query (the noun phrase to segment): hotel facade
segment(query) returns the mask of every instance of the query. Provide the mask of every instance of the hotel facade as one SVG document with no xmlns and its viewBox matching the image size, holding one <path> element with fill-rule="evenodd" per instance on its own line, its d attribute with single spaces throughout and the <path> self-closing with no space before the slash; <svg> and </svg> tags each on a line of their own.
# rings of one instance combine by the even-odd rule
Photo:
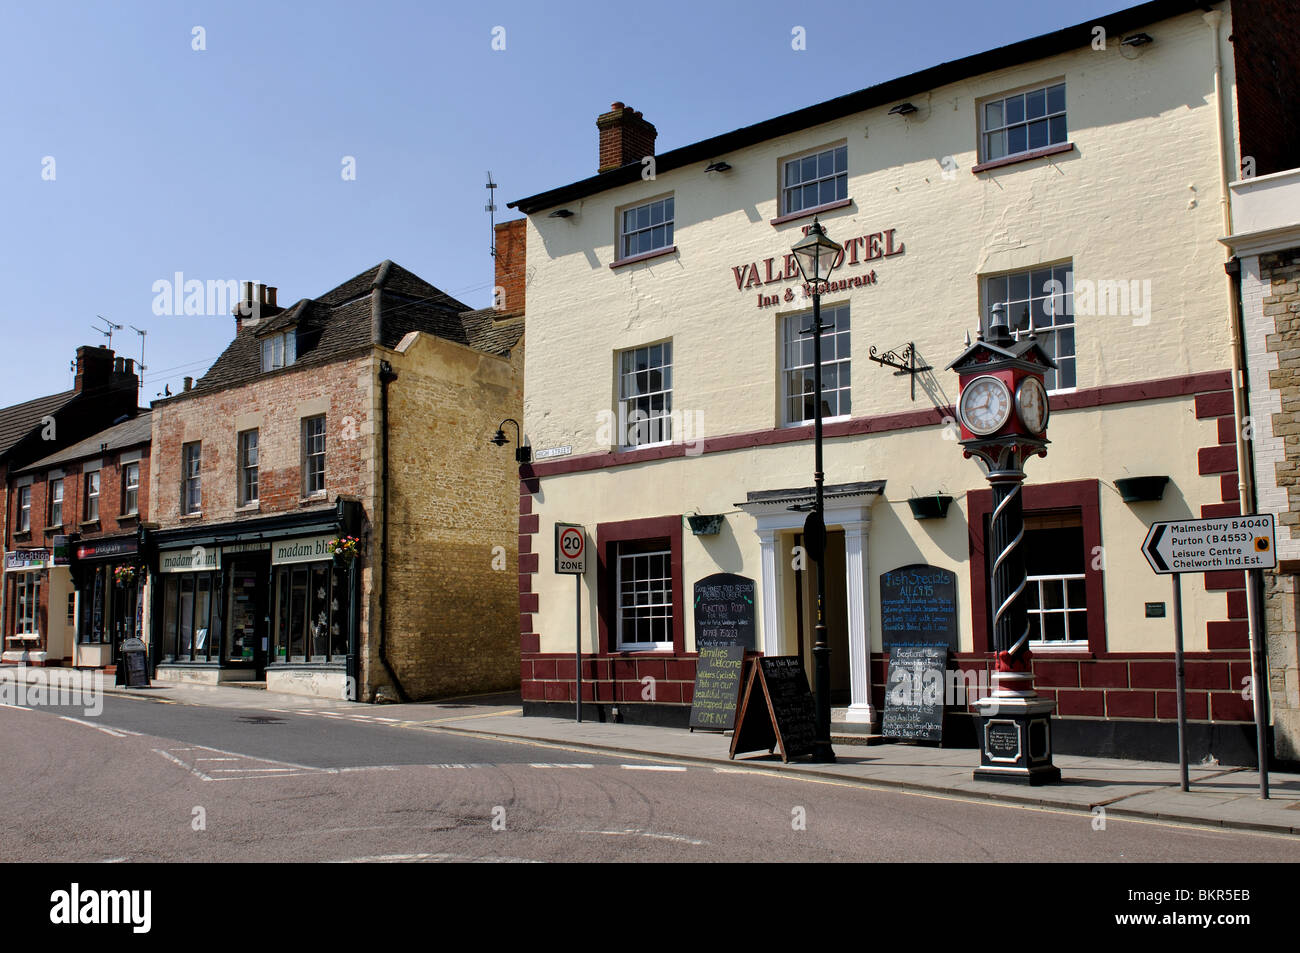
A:
<svg viewBox="0 0 1300 953">
<path fill-rule="evenodd" d="M 756 651 L 812 659 L 817 567 L 806 559 L 802 529 L 813 486 L 811 300 L 790 251 L 816 217 L 845 251 L 822 299 L 828 597 L 834 721 L 866 731 L 882 714 L 889 644 L 902 639 L 881 598 L 906 579 L 955 583 L 955 659 L 975 684 L 992 669 L 985 542 L 991 495 L 978 465 L 962 455 L 953 413 L 958 378 L 944 368 L 987 327 L 994 305 L 1004 305 L 1019 338 L 1033 333 L 1058 365 L 1050 375 L 1049 452 L 1027 464 L 1025 540 L 1034 672 L 1039 693 L 1057 702 L 1056 747 L 1062 752 L 1176 758 L 1171 582 L 1153 573 L 1140 549 L 1152 521 L 1240 514 L 1237 437 L 1246 408 L 1234 404 L 1234 316 L 1226 303 L 1224 203 L 1245 151 L 1237 101 L 1278 102 L 1278 90 L 1239 88 L 1232 36 L 1266 35 L 1269 3 L 1241 13 L 1239 5 L 1159 1 L 914 74 L 658 155 L 655 126 L 621 102 L 599 117 L 599 174 L 511 203 L 527 215 L 528 341 L 523 425 L 534 459 L 520 470 L 521 683 L 526 714 L 571 714 L 578 625 L 584 690 L 600 718 L 685 725 L 696 663 L 694 584 L 719 572 L 754 580 Z M 1254 762 L 1246 575 L 1227 572 L 1185 575 L 1182 587 L 1191 759 Z M 591 557 L 578 585 L 554 570 L 554 523 L 584 525 Z"/>
</svg>

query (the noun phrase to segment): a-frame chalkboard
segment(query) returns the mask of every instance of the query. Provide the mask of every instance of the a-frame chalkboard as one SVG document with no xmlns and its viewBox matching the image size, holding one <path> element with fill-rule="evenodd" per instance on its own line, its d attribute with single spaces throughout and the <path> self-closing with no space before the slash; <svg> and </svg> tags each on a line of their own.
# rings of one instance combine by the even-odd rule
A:
<svg viewBox="0 0 1300 953">
<path fill-rule="evenodd" d="M 733 760 L 737 754 L 766 749 L 771 753 L 779 747 L 783 762 L 816 752 L 816 715 L 814 702 L 800 658 L 796 656 L 760 657 L 750 669 L 729 755 Z"/>
</svg>

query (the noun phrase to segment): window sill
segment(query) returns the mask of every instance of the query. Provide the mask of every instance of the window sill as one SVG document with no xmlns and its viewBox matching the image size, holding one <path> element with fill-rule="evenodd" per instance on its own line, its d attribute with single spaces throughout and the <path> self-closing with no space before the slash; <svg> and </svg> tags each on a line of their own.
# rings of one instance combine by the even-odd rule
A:
<svg viewBox="0 0 1300 953">
<path fill-rule="evenodd" d="M 299 499 L 299 506 L 307 506 L 320 503 L 328 500 L 328 493 L 324 490 Z"/>
<path fill-rule="evenodd" d="M 83 531 L 90 531 L 98 529 L 100 526 L 100 521 L 97 517 L 96 519 L 86 520 L 82 521 L 79 525 L 79 528 Z"/>
<path fill-rule="evenodd" d="M 138 520 L 139 516 L 138 511 L 136 512 L 124 513 L 117 516 L 119 522 L 127 520 Z"/>
<path fill-rule="evenodd" d="M 30 541 L 32 537 L 31 530 L 22 530 L 20 531 L 16 531 L 13 535 L 13 539 L 16 541 Z"/>
<path fill-rule="evenodd" d="M 239 506 L 236 509 L 236 513 L 242 514 L 249 513 L 256 513 L 260 512 L 260 501 L 256 501 Z"/>
<path fill-rule="evenodd" d="M 782 429 L 789 430 L 796 430 L 802 428 L 815 428 L 815 420 L 806 420 L 808 421 L 787 423 L 782 425 Z M 851 415 L 840 415 L 831 417 L 822 417 L 823 426 L 829 424 L 847 421 L 851 419 Z"/>
<path fill-rule="evenodd" d="M 1050 655 L 1069 654 L 1074 655 L 1087 654 L 1091 651 L 1088 642 L 1054 643 L 1034 642 L 1030 641 L 1027 646 L 1032 655 Z"/>
<path fill-rule="evenodd" d="M 794 221 L 852 205 L 853 200 L 849 198 L 783 215 L 768 221 L 771 226 L 779 226 Z"/>
<path fill-rule="evenodd" d="M 11 636 L 7 637 L 7 641 L 11 642 L 15 641 L 32 642 L 39 641 L 41 637 L 39 634 L 16 634 Z"/>
<path fill-rule="evenodd" d="M 45 526 L 43 531 L 47 535 L 54 535 L 61 534 L 64 528 L 62 523 L 58 524 L 52 524 Z"/>
<path fill-rule="evenodd" d="M 198 520 L 202 518 L 202 511 L 182 514 L 179 517 L 180 520 Z"/>
<path fill-rule="evenodd" d="M 1074 145 L 1071 141 L 1047 147 L 976 164 L 970 169 L 973 174 L 1037 159 L 1074 150 Z"/>
<path fill-rule="evenodd" d="M 665 256 L 676 253 L 677 249 L 675 244 L 666 247 L 626 258 L 618 259 L 610 263 L 608 267 L 613 270 L 624 266 Z"/>
</svg>

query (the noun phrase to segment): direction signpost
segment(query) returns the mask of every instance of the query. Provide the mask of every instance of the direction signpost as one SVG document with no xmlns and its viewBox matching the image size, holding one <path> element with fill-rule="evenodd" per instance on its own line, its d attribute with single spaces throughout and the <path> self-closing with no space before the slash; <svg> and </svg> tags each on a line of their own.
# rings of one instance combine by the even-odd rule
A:
<svg viewBox="0 0 1300 953">
<path fill-rule="evenodd" d="M 582 703 L 581 692 L 582 680 L 581 657 L 581 579 L 586 570 L 586 535 L 583 525 L 556 522 L 555 527 L 555 573 L 560 574 L 571 574 L 575 576 L 575 627 L 575 690 L 576 722 L 582 723 Z"/>
<path fill-rule="evenodd" d="M 1271 513 L 1208 519 L 1153 522 L 1141 550 L 1154 572 L 1173 576 L 1173 607 L 1175 630 L 1176 695 L 1181 789 L 1189 790 L 1188 765 L 1185 737 L 1186 717 L 1181 596 L 1181 573 L 1242 570 L 1251 573 L 1276 566 L 1274 517 Z M 1256 726 L 1261 799 L 1269 799 L 1266 741 L 1266 728 L 1262 688 L 1263 661 L 1258 633 L 1250 631 L 1252 693 Z M 1248 576 L 1248 584 L 1254 585 L 1256 580 Z"/>
</svg>

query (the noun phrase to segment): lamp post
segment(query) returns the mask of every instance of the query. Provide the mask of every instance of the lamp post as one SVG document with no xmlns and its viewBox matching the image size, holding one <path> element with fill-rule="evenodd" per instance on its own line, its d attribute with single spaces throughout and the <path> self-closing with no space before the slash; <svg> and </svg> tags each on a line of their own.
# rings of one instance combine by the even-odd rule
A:
<svg viewBox="0 0 1300 953">
<path fill-rule="evenodd" d="M 815 410 L 814 421 L 815 463 L 814 479 L 815 491 L 814 509 L 805 526 L 805 546 L 817 565 L 817 614 L 813 652 L 817 739 L 817 749 L 813 756 L 814 761 L 828 763 L 836 761 L 830 739 L 830 655 L 825 618 L 826 588 L 824 566 L 825 548 L 823 446 L 821 323 L 820 307 L 821 287 L 841 259 L 843 247 L 828 237 L 816 217 L 805 237 L 792 248 L 802 276 L 812 286 L 813 308 L 813 325 L 800 333 L 813 333 Z"/>
<path fill-rule="evenodd" d="M 514 425 L 516 430 L 516 445 L 515 458 L 517 463 L 524 464 L 531 462 L 531 448 L 523 444 L 520 426 L 513 418 L 507 418 L 501 422 L 495 434 L 489 441 L 497 446 L 503 446 L 509 441 L 503 430 L 505 423 L 510 423 Z"/>
</svg>

